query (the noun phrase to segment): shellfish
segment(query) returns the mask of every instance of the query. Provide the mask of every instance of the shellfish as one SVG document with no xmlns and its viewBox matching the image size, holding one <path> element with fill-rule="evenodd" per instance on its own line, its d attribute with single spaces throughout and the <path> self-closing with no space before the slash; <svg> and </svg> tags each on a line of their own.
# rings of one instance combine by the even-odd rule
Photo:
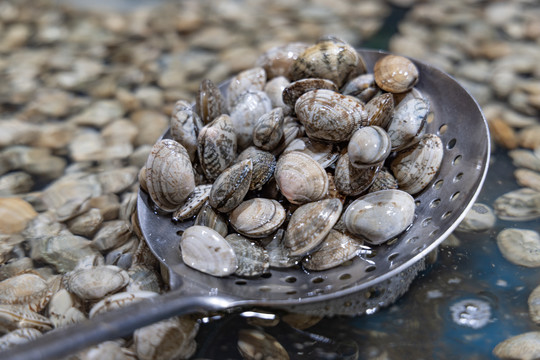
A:
<svg viewBox="0 0 540 360">
<path fill-rule="evenodd" d="M 230 116 L 224 114 L 219 116 L 201 130 L 198 139 L 198 152 L 199 160 L 205 175 L 211 181 L 216 179 L 234 160 L 236 154 L 237 144 L 237 139 Z"/>
<path fill-rule="evenodd" d="M 221 212 L 229 212 L 241 203 L 249 188 L 252 177 L 253 167 L 251 159 L 247 159 L 236 164 L 225 170 L 216 180 L 212 186 L 209 197 L 209 202 L 212 207 Z"/>
<path fill-rule="evenodd" d="M 418 70 L 412 61 L 402 56 L 394 55 L 387 55 L 376 62 L 374 66 L 374 74 L 375 80 L 378 86 L 385 91 L 393 93 L 402 93 L 410 89 L 418 82 L 419 74 Z"/>
<path fill-rule="evenodd" d="M 230 217 L 231 226 L 240 233 L 246 236 L 256 238 L 261 238 L 269 235 L 278 229 L 284 223 L 286 216 L 285 208 L 277 201 L 263 198 L 255 198 L 243 202 L 231 212 Z"/>
</svg>

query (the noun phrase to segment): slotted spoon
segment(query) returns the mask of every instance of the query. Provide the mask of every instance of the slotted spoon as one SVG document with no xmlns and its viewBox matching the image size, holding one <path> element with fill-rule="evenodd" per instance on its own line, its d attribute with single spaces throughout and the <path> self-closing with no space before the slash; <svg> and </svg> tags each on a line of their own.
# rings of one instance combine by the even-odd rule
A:
<svg viewBox="0 0 540 360">
<path fill-rule="evenodd" d="M 351 264 L 320 272 L 308 272 L 286 269 L 273 269 L 267 277 L 248 279 L 233 277 L 217 278 L 191 269 L 181 262 L 178 233 L 192 224 L 174 224 L 169 215 L 154 214 L 147 194 L 139 190 L 138 213 L 141 230 L 151 250 L 168 271 L 170 292 L 99 316 L 80 324 L 52 331 L 32 342 L 0 354 L 10 359 L 50 359 L 59 357 L 103 341 L 129 335 L 138 328 L 172 316 L 190 313 L 239 309 L 250 307 L 271 307 L 296 312 L 330 315 L 340 314 L 355 315 L 392 303 L 405 291 L 423 265 L 423 259 L 455 229 L 477 197 L 487 173 L 490 150 L 489 134 L 486 121 L 476 101 L 451 77 L 432 66 L 413 60 L 420 71 L 420 79 L 416 87 L 429 99 L 434 115 L 427 124 L 427 132 L 438 134 L 444 145 L 444 158 L 439 172 L 428 188 L 415 197 L 417 206 L 414 224 L 390 244 L 377 246 L 369 256 L 359 256 Z M 381 51 L 359 50 L 370 70 L 380 57 L 388 54 Z"/>
</svg>

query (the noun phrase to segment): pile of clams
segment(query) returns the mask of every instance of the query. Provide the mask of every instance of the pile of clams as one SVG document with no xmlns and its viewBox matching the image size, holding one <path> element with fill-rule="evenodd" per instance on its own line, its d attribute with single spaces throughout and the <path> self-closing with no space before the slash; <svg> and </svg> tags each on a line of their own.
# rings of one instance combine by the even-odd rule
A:
<svg viewBox="0 0 540 360">
<path fill-rule="evenodd" d="M 202 81 L 195 106 L 183 101 L 177 101 L 170 123 L 170 137 L 155 144 L 139 176 L 142 188 L 147 191 L 156 207 L 170 214 L 174 222 L 194 221 L 194 225 L 184 231 L 179 244 L 183 261 L 188 266 L 215 276 L 261 276 L 272 268 L 300 266 L 309 271 L 323 270 L 338 266 L 359 255 L 366 244 L 376 246 L 396 237 L 411 225 L 415 217 L 415 196 L 426 187 L 438 171 L 443 155 L 442 143 L 437 135 L 424 132 L 430 109 L 429 101 L 415 88 L 419 75 L 416 66 L 407 58 L 391 55 L 381 58 L 370 74 L 360 54 L 348 44 L 336 38 L 326 37 L 314 44 L 293 43 L 270 49 L 259 58 L 256 67 L 239 73 L 226 86 L 226 96 L 209 80 Z"/>
</svg>

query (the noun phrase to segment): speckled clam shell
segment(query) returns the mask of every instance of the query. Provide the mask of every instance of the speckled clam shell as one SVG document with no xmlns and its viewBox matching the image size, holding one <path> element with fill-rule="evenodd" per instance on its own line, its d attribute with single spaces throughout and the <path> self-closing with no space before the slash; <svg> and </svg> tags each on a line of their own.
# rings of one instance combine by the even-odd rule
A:
<svg viewBox="0 0 540 360">
<path fill-rule="evenodd" d="M 341 90 L 342 95 L 349 95 L 354 96 L 364 103 L 366 103 L 371 100 L 374 96 L 380 92 L 380 90 L 375 82 L 374 76 L 372 73 L 364 74 L 355 77 L 345 84 Z"/>
<path fill-rule="evenodd" d="M 227 91 L 227 102 L 229 109 L 232 109 L 236 104 L 239 98 L 244 92 L 251 91 L 263 91 L 267 79 L 265 70 L 261 67 L 256 67 L 254 68 L 248 69 L 241 72 L 231 78 Z"/>
<path fill-rule="evenodd" d="M 297 138 L 301 137 L 305 135 L 303 126 L 298 122 L 296 117 L 290 116 L 286 116 L 283 123 L 283 135 L 278 145 L 272 150 L 272 154 L 277 156 L 281 154 L 288 145 Z"/>
<path fill-rule="evenodd" d="M 333 164 L 338 160 L 339 156 L 339 152 L 334 144 L 313 140 L 307 137 L 301 137 L 293 140 L 289 145 L 283 152 L 284 154 L 293 151 L 298 151 L 307 154 L 320 164 L 323 168 L 327 168 Z"/>
<path fill-rule="evenodd" d="M 304 94 L 310 91 L 320 89 L 327 89 L 338 93 L 338 88 L 332 81 L 325 79 L 311 78 L 297 80 L 291 83 L 283 90 L 282 97 L 284 103 L 290 107 L 294 108 L 296 101 Z"/>
<path fill-rule="evenodd" d="M 39 312 L 45 308 L 54 292 L 58 290 L 58 286 L 51 286 L 46 280 L 35 274 L 28 273 L 14 276 L 0 282 L 0 304 L 18 304 L 27 306 L 31 311 Z"/>
<path fill-rule="evenodd" d="M 285 115 L 289 115 L 292 111 L 292 107 L 286 105 L 283 101 L 282 95 L 283 91 L 290 83 L 288 79 L 282 76 L 279 76 L 267 82 L 264 88 L 264 92 L 268 95 L 274 108 L 278 107 L 282 108 Z"/>
<path fill-rule="evenodd" d="M 274 268 L 287 268 L 291 267 L 295 265 L 301 261 L 301 256 L 291 256 L 289 248 L 286 247 L 283 242 L 285 233 L 285 229 L 279 229 L 273 234 L 269 243 L 264 246 L 269 256 L 270 266 Z"/>
<path fill-rule="evenodd" d="M 223 114 L 227 114 L 226 102 L 219 88 L 209 79 L 205 79 L 201 82 L 196 99 L 196 110 L 202 120 L 203 124 L 207 124 L 214 120 L 217 117 Z"/>
<path fill-rule="evenodd" d="M 296 151 L 292 151 L 281 156 L 277 163 L 274 176 L 281 193 L 286 197 L 289 202 L 296 204 L 302 204 L 322 199 L 326 195 L 328 188 L 328 178 L 325 170 L 314 160 L 309 155 Z"/>
<path fill-rule="evenodd" d="M 387 131 L 390 137 L 392 144 L 392 150 L 397 151 L 403 149 L 416 141 L 423 131 L 429 111 L 429 105 L 425 100 L 420 98 L 411 97 L 408 99 L 404 100 L 397 105 L 394 112 L 394 116 L 388 126 Z"/>
<path fill-rule="evenodd" d="M 305 257 L 302 262 L 304 268 L 317 271 L 326 270 L 338 266 L 347 261 L 355 257 L 359 253 L 361 242 L 341 232 L 332 229 L 325 238 L 319 248 Z"/>
<path fill-rule="evenodd" d="M 378 172 L 382 164 L 381 163 L 371 166 L 359 168 L 353 166 L 350 161 L 348 153 L 341 155 L 336 165 L 334 176 L 334 178 L 337 190 L 342 194 L 349 196 L 355 196 L 359 195 L 368 189 L 371 185 L 377 172 Z"/>
<path fill-rule="evenodd" d="M 236 104 L 231 110 L 230 114 L 234 130 L 236 132 L 239 148 L 243 149 L 247 147 L 252 143 L 253 137 L 253 129 L 258 119 L 263 115 L 272 110 L 272 103 L 267 94 L 262 91 L 247 91 L 240 96 Z"/>
<path fill-rule="evenodd" d="M 284 240 L 284 245 L 289 249 L 292 256 L 298 256 L 305 255 L 319 246 L 338 220 L 342 211 L 342 205 L 340 200 L 335 198 L 321 200 L 303 205 L 296 209 L 292 215 L 286 230 Z"/>
<path fill-rule="evenodd" d="M 413 195 L 419 193 L 430 183 L 437 173 L 440 167 L 442 160 L 444 151 L 441 139 L 436 134 L 425 134 L 417 144 L 405 149 L 398 153 L 391 163 L 391 170 L 399 184 L 400 189 Z"/>
<path fill-rule="evenodd" d="M 175 221 L 182 221 L 193 217 L 198 214 L 199 211 L 208 199 L 212 185 L 208 184 L 196 186 L 193 192 L 189 196 L 183 204 L 173 213 L 172 219 Z"/>
<path fill-rule="evenodd" d="M 220 277 L 230 275 L 234 273 L 238 266 L 237 258 L 233 249 L 223 236 L 212 229 L 202 226 L 192 226 L 184 231 L 180 244 L 182 259 L 185 264 L 197 270 L 211 275 Z"/>
<path fill-rule="evenodd" d="M 370 193 L 359 198 L 350 204 L 344 212 L 343 219 L 347 230 L 354 235 L 360 236 L 370 243 L 375 245 L 383 243 L 400 234 L 412 223 L 414 219 L 415 205 L 414 198 L 406 192 L 399 190 L 383 190 L 376 192 Z"/>
<path fill-rule="evenodd" d="M 238 266 L 235 272 L 235 275 L 247 277 L 259 276 L 267 272 L 270 266 L 268 253 L 258 244 L 238 234 L 230 234 L 225 239 L 232 248 L 237 258 Z"/>
<path fill-rule="evenodd" d="M 381 168 L 377 173 L 374 178 L 373 182 L 368 191 L 373 192 L 383 190 L 394 189 L 398 189 L 398 185 L 397 181 L 390 171 L 385 168 Z"/>
<path fill-rule="evenodd" d="M 319 78 L 331 80 L 340 88 L 351 77 L 366 72 L 365 62 L 352 46 L 336 38 L 331 38 L 320 41 L 306 49 L 296 60 L 293 64 L 291 70 L 291 81 L 307 78 Z"/>
<path fill-rule="evenodd" d="M 367 121 L 369 125 L 381 127 L 386 130 L 392 120 L 394 113 L 394 96 L 389 93 L 383 93 L 372 98 L 366 105 L 366 110 L 368 114 L 368 119 Z"/>
<path fill-rule="evenodd" d="M 163 139 L 155 144 L 152 149 L 146 163 L 146 179 L 145 184 L 152 199 L 157 206 L 162 210 L 171 212 L 177 209 L 195 188 L 194 175 L 192 166 L 186 149 L 176 141 L 169 139 Z"/>
<path fill-rule="evenodd" d="M 99 266 L 75 270 L 67 275 L 67 277 L 63 280 L 67 290 L 75 294 L 80 298 L 84 300 L 96 300 L 104 298 L 106 296 L 119 291 L 129 283 L 129 276 L 126 271 L 116 266 L 108 265 Z"/>
<path fill-rule="evenodd" d="M 198 135 L 203 126 L 203 124 L 197 113 L 184 101 L 180 100 L 175 105 L 170 122 L 170 130 L 171 138 L 185 147 L 192 162 L 196 159 L 197 149 L 197 141 Z"/>
<path fill-rule="evenodd" d="M 253 167 L 251 159 L 248 159 L 233 165 L 225 170 L 215 181 L 210 192 L 209 198 L 209 202 L 212 207 L 221 212 L 229 212 L 242 202 L 249 188 L 252 177 Z"/>
<path fill-rule="evenodd" d="M 313 139 L 334 142 L 348 141 L 355 130 L 361 126 L 366 124 L 367 116 L 364 105 L 357 99 L 350 96 L 346 96 L 330 90 L 322 89 L 308 92 L 301 96 L 297 101 L 295 107 L 295 111 L 300 122 L 304 125 L 306 134 Z"/>
<path fill-rule="evenodd" d="M 281 45 L 271 48 L 259 56 L 256 61 L 256 65 L 264 68 L 267 74 L 268 79 L 272 79 L 279 76 L 283 76 L 286 78 L 290 78 L 290 70 L 294 62 L 309 46 L 309 44 L 300 42 L 293 42 L 283 45 Z"/>
<path fill-rule="evenodd" d="M 263 115 L 256 121 L 253 130 L 253 141 L 254 145 L 264 150 L 273 150 L 280 142 L 283 136 L 283 131 L 284 113 L 282 108 L 278 107 Z"/>
<path fill-rule="evenodd" d="M 211 228 L 217 232 L 224 237 L 228 235 L 228 226 L 227 222 L 222 215 L 217 212 L 212 208 L 208 202 L 203 205 L 196 218 L 194 224 L 195 225 L 205 226 Z"/>
<path fill-rule="evenodd" d="M 366 126 L 356 130 L 348 144 L 348 153 L 351 164 L 356 167 L 360 168 L 368 166 L 372 166 L 385 160 L 389 156 L 391 149 L 391 141 L 389 136 L 383 128 L 376 126 Z"/>
<path fill-rule="evenodd" d="M 393 93 L 402 93 L 412 88 L 418 81 L 419 75 L 419 71 L 412 61 L 402 56 L 394 55 L 387 55 L 376 62 L 374 66 L 374 74 L 375 80 L 378 86 L 385 91 Z"/>
<path fill-rule="evenodd" d="M 496 235 L 497 245 L 504 258 L 513 263 L 522 266 L 532 268 L 540 267 L 540 253 L 538 249 L 540 248 L 540 234 L 536 231 L 528 229 L 514 228 L 506 228 Z"/>
<path fill-rule="evenodd" d="M 276 161 L 275 156 L 268 152 L 259 149 L 251 145 L 239 154 L 236 160 L 237 163 L 248 159 L 252 160 L 253 170 L 249 190 L 260 190 L 272 177 L 274 173 L 276 165 Z"/>
<path fill-rule="evenodd" d="M 204 173 L 209 180 L 214 180 L 228 167 L 232 164 L 236 156 L 237 144 L 237 139 L 231 119 L 228 115 L 221 115 L 202 129 L 198 138 L 198 157 Z"/>
<path fill-rule="evenodd" d="M 255 198 L 243 202 L 230 213 L 230 224 L 239 233 L 246 236 L 256 238 L 263 238 L 275 232 L 284 222 L 286 218 L 286 211 L 280 203 L 274 200 L 263 198 Z"/>
</svg>

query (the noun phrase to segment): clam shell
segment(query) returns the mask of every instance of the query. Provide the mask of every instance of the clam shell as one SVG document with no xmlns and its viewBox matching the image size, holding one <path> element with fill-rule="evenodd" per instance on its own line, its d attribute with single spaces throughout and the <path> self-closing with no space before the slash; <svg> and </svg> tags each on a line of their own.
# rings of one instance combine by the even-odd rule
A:
<svg viewBox="0 0 540 360">
<path fill-rule="evenodd" d="M 52 324 L 48 318 L 28 309 L 25 305 L 8 305 L 2 304 L 0 307 L 0 332 L 9 332 L 13 330 L 25 328 L 33 328 L 42 331 L 47 331 L 52 329 Z"/>
<path fill-rule="evenodd" d="M 384 93 L 379 95 L 372 98 L 366 105 L 366 109 L 368 116 L 367 124 L 374 126 L 379 126 L 386 129 L 392 120 L 394 113 L 394 96 L 390 93 Z"/>
<path fill-rule="evenodd" d="M 25 228 L 29 221 L 36 217 L 38 214 L 30 204 L 22 199 L 14 197 L 12 198 L 0 198 L 0 233 L 5 234 L 13 234 L 21 232 Z"/>
<path fill-rule="evenodd" d="M 192 192 L 186 200 L 174 213 L 172 217 L 173 221 L 182 221 L 192 217 L 196 215 L 208 199 L 212 185 L 200 185 L 195 187 L 194 191 Z"/>
<path fill-rule="evenodd" d="M 344 222 L 348 231 L 355 235 L 365 238 L 369 243 L 377 245 L 383 243 L 404 231 L 414 220 L 415 205 L 414 198 L 406 192 L 399 190 L 382 190 L 364 195 L 353 202 L 348 206 L 343 215 Z"/>
<path fill-rule="evenodd" d="M 295 111 L 300 122 L 304 125 L 306 133 L 309 137 L 313 139 L 334 142 L 348 141 L 355 130 L 361 126 L 366 124 L 367 116 L 364 106 L 358 99 L 350 96 L 346 96 L 330 90 L 322 89 L 308 92 L 301 96 L 297 101 L 295 105 Z"/>
<path fill-rule="evenodd" d="M 298 122 L 296 118 L 291 116 L 287 116 L 284 120 L 283 127 L 283 135 L 278 145 L 272 150 L 272 154 L 277 156 L 281 154 L 288 145 L 295 139 L 304 135 L 304 130 L 302 125 Z"/>
<path fill-rule="evenodd" d="M 204 125 L 209 123 L 219 116 L 227 113 L 225 100 L 219 88 L 209 79 L 205 79 L 201 82 L 196 99 L 196 110 Z"/>
<path fill-rule="evenodd" d="M 309 78 L 305 79 L 301 79 L 293 82 L 286 86 L 282 94 L 282 99 L 285 104 L 293 108 L 294 108 L 296 101 L 304 94 L 310 91 L 320 89 L 326 89 L 331 90 L 335 92 L 339 91 L 336 85 L 331 81 L 326 79 Z"/>
<path fill-rule="evenodd" d="M 540 247 L 540 234 L 536 231 L 528 229 L 508 228 L 501 231 L 497 236 L 497 244 L 504 258 L 515 264 L 531 268 L 540 267 L 540 251 L 538 250 Z"/>
<path fill-rule="evenodd" d="M 326 199 L 308 203 L 299 207 L 292 215 L 285 233 L 284 244 L 290 251 L 290 256 L 300 256 L 308 253 L 318 247 L 338 220 L 342 211 L 342 205 L 340 199 Z"/>
<path fill-rule="evenodd" d="M 247 91 L 262 91 L 266 83 L 266 71 L 261 67 L 257 67 L 248 69 L 241 72 L 234 76 L 230 81 L 227 91 L 227 101 L 229 109 L 232 109 L 236 104 L 240 96 Z"/>
<path fill-rule="evenodd" d="M 297 138 L 292 141 L 282 153 L 287 153 L 293 151 L 298 151 L 307 154 L 320 164 L 323 168 L 327 168 L 337 161 L 339 157 L 339 152 L 334 144 L 313 140 L 307 137 L 303 137 L 301 138 Z"/>
<path fill-rule="evenodd" d="M 41 331 L 31 328 L 22 328 L 24 329 L 19 329 L 12 331 L 5 335 L 0 338 L 0 351 L 6 350 L 14 346 L 30 342 L 36 339 L 42 335 Z"/>
<path fill-rule="evenodd" d="M 158 293 L 147 291 L 138 291 L 136 292 L 121 292 L 111 295 L 110 295 L 93 305 L 89 313 L 89 318 L 92 318 L 97 315 L 120 308 L 138 301 L 160 295 Z"/>
<path fill-rule="evenodd" d="M 309 46 L 308 44 L 300 42 L 294 42 L 278 46 L 271 48 L 264 53 L 260 55 L 256 61 L 256 65 L 264 68 L 266 72 L 268 79 L 272 79 L 279 76 L 282 76 L 286 78 L 290 78 L 290 70 L 294 62 Z"/>
<path fill-rule="evenodd" d="M 294 62 L 291 69 L 291 81 L 307 78 L 319 78 L 331 80 L 340 88 L 351 77 L 366 72 L 366 67 L 364 61 L 352 46 L 336 38 L 331 38 L 320 41 L 306 49 Z"/>
<path fill-rule="evenodd" d="M 396 150 L 398 151 L 408 146 L 415 141 L 423 131 L 429 111 L 429 104 L 423 99 L 411 97 L 407 100 L 402 101 L 396 106 L 392 120 L 388 126 L 387 131 L 392 143 L 392 150 Z"/>
<path fill-rule="evenodd" d="M 168 139 L 163 139 L 154 145 L 148 158 L 146 164 L 146 184 L 149 194 L 156 205 L 161 209 L 165 211 L 174 211 L 189 195 L 195 188 L 193 169 L 186 149 L 176 141 Z"/>
<path fill-rule="evenodd" d="M 393 93 L 402 93 L 412 88 L 418 81 L 419 74 L 418 70 L 412 61 L 402 56 L 394 55 L 387 55 L 376 62 L 374 66 L 374 74 L 375 80 L 378 86 L 385 91 Z"/>
<path fill-rule="evenodd" d="M 64 282 L 67 290 L 75 294 L 80 298 L 84 300 L 96 300 L 104 298 L 106 296 L 119 291 L 129 283 L 129 276 L 126 271 L 116 266 L 108 265 L 94 267 L 76 270 L 66 276 Z"/>
<path fill-rule="evenodd" d="M 279 76 L 267 82 L 264 88 L 264 92 L 268 95 L 274 108 L 278 107 L 282 108 L 285 115 L 289 115 L 292 111 L 292 107 L 288 106 L 283 102 L 282 93 L 286 86 L 290 84 L 289 80 L 283 76 Z"/>
<path fill-rule="evenodd" d="M 443 147 L 442 142 L 438 136 L 434 134 L 425 134 L 418 143 L 398 153 L 396 157 L 391 164 L 391 169 L 399 185 L 400 189 L 414 195 L 423 190 L 432 180 L 438 172 L 443 156 Z"/>
<path fill-rule="evenodd" d="M 280 142 L 283 136 L 283 131 L 284 113 L 282 108 L 278 107 L 267 113 L 262 115 L 257 121 L 253 129 L 253 141 L 254 145 L 264 150 L 273 150 Z"/>
<path fill-rule="evenodd" d="M 498 218 L 511 221 L 526 221 L 536 219 L 540 217 L 540 192 L 529 188 L 522 188 L 520 189 L 514 190 L 504 194 L 496 199 L 494 203 L 494 209 Z"/>
<path fill-rule="evenodd" d="M 348 151 L 349 159 L 352 165 L 359 168 L 370 166 L 383 161 L 389 156 L 391 149 L 391 141 L 389 136 L 384 129 L 378 126 L 366 126 L 355 131 L 348 145 Z"/>
<path fill-rule="evenodd" d="M 381 167 L 382 163 L 371 166 L 360 168 L 353 166 L 349 158 L 349 154 L 347 153 L 341 155 L 336 165 L 334 176 L 334 179 L 337 190 L 342 194 L 349 196 L 357 196 L 369 188 L 373 182 L 375 176 Z"/>
<path fill-rule="evenodd" d="M 58 288 L 58 286 L 53 286 L 38 275 L 28 273 L 15 276 L 7 279 L 0 282 L 0 304 L 18 304 L 27 306 L 31 311 L 40 312 L 47 305 L 51 297 Z"/>
<path fill-rule="evenodd" d="M 397 181 L 390 171 L 385 168 L 381 168 L 376 174 L 372 184 L 369 189 L 369 192 L 373 192 L 381 190 L 398 189 L 398 185 Z"/>
<path fill-rule="evenodd" d="M 196 159 L 197 149 L 197 141 L 198 135 L 203 126 L 203 124 L 200 118 L 194 110 L 184 101 L 180 100 L 175 105 L 170 122 L 170 134 L 172 139 L 178 142 L 185 147 L 192 162 Z"/>
<path fill-rule="evenodd" d="M 251 159 L 247 159 L 228 168 L 218 177 L 212 186 L 209 198 L 209 202 L 212 207 L 221 212 L 229 212 L 241 203 L 249 188 L 252 179 L 253 167 Z"/>
<path fill-rule="evenodd" d="M 211 228 L 217 232 L 224 237 L 228 234 L 228 226 L 226 220 L 218 213 L 211 207 L 209 203 L 205 203 L 199 212 L 195 220 L 194 225 L 205 226 Z"/>
<path fill-rule="evenodd" d="M 305 257 L 302 262 L 304 268 L 317 271 L 330 269 L 339 265 L 355 257 L 359 253 L 361 243 L 349 236 L 341 232 L 332 229 L 325 238 L 319 248 Z"/>
<path fill-rule="evenodd" d="M 221 115 L 202 129 L 198 138 L 198 152 L 199 160 L 205 175 L 210 180 L 214 180 L 228 167 L 232 164 L 236 156 L 237 140 L 231 119 L 228 115 Z"/>
<path fill-rule="evenodd" d="M 276 268 L 288 268 L 293 266 L 300 262 L 301 258 L 300 256 L 290 256 L 290 250 L 284 245 L 283 241 L 285 233 L 284 229 L 279 229 L 271 238 L 270 242 L 264 246 L 269 256 L 270 266 Z"/>
<path fill-rule="evenodd" d="M 252 146 L 247 148 L 237 156 L 236 162 L 243 161 L 249 159 L 252 161 L 253 167 L 252 176 L 249 190 L 260 190 L 273 176 L 276 165 L 276 161 L 275 156 L 268 152 L 258 149 Z"/>
<path fill-rule="evenodd" d="M 289 360 L 290 358 L 284 347 L 273 337 L 259 330 L 253 329 L 244 329 L 239 331 L 237 347 L 244 360 L 270 359 Z"/>
<path fill-rule="evenodd" d="M 375 82 L 374 75 L 370 73 L 368 74 L 363 74 L 352 79 L 344 85 L 340 92 L 344 95 L 349 95 L 354 96 L 364 103 L 366 103 L 372 99 L 380 90 L 377 86 Z"/>
<path fill-rule="evenodd" d="M 270 264 L 268 254 L 261 246 L 238 234 L 231 234 L 225 238 L 233 250 L 237 258 L 238 266 L 235 272 L 236 275 L 250 277 L 262 275 L 268 271 Z"/>
<path fill-rule="evenodd" d="M 261 238 L 269 235 L 276 231 L 284 222 L 286 217 L 286 212 L 282 205 L 275 200 L 260 198 L 255 198 L 243 202 L 230 213 L 230 222 L 233 228 L 242 235 L 255 238 Z"/>
<path fill-rule="evenodd" d="M 240 96 L 236 104 L 231 110 L 230 115 L 234 130 L 236 133 L 239 147 L 243 149 L 247 147 L 252 143 L 253 137 L 253 130 L 258 119 L 263 115 L 272 110 L 272 103 L 267 94 L 262 91 L 247 91 Z"/>
<path fill-rule="evenodd" d="M 274 176 L 281 193 L 286 197 L 288 201 L 294 204 L 302 204 L 322 199 L 326 195 L 328 188 L 328 178 L 325 170 L 314 160 L 308 155 L 297 151 L 293 151 L 282 155 L 278 160 Z"/>
<path fill-rule="evenodd" d="M 234 273 L 238 266 L 237 258 L 233 249 L 223 236 L 210 228 L 196 225 L 189 228 L 184 231 L 180 244 L 183 262 L 187 265 L 199 271 L 212 275 L 220 277 L 230 275 Z"/>
</svg>

